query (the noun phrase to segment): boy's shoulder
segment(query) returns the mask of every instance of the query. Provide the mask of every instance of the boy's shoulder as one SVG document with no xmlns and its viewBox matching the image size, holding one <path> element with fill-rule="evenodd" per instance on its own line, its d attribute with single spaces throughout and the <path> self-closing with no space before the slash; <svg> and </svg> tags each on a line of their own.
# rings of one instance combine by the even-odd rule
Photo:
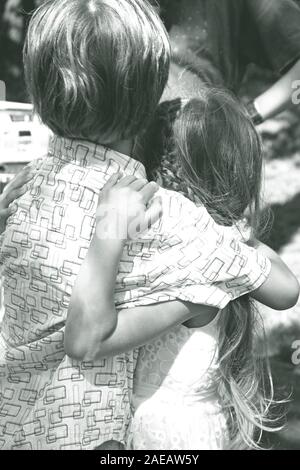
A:
<svg viewBox="0 0 300 470">
<path fill-rule="evenodd" d="M 162 188 L 155 194 L 161 198 L 162 204 L 161 231 L 165 232 L 171 230 L 169 229 L 175 230 L 176 228 L 181 229 L 188 229 L 188 227 L 194 227 L 199 224 L 199 222 L 207 224 L 211 219 L 211 217 L 204 206 L 201 204 L 197 205 L 179 192 Z"/>
<path fill-rule="evenodd" d="M 251 229 L 246 219 L 240 220 L 236 224 L 228 226 L 222 226 L 218 224 L 202 203 L 196 204 L 181 193 L 171 190 L 160 188 L 156 194 L 161 198 L 162 204 L 162 214 L 158 230 L 161 235 L 163 240 L 170 239 L 170 237 L 180 238 L 188 242 L 200 236 L 205 238 L 207 242 L 218 239 L 223 240 L 224 237 L 228 239 L 235 240 L 241 242 L 247 242 L 251 235 Z"/>
<path fill-rule="evenodd" d="M 174 216 L 183 215 L 181 211 L 188 211 L 188 213 L 204 209 L 203 205 L 198 206 L 193 202 L 181 193 L 173 190 L 167 189 L 160 187 L 156 195 L 160 197 L 162 201 L 163 209 L 166 209 L 166 216 Z"/>
</svg>

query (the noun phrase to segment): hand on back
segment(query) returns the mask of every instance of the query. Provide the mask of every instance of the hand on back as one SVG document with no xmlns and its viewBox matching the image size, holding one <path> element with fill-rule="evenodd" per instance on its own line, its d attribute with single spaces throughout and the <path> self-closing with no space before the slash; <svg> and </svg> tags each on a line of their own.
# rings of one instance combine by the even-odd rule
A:
<svg viewBox="0 0 300 470">
<path fill-rule="evenodd" d="M 160 218 L 162 210 L 162 205 L 160 197 L 154 197 L 160 187 L 154 182 L 149 182 L 145 179 L 139 179 L 134 176 L 128 176 L 122 177 L 121 173 L 116 173 L 108 180 L 100 194 L 97 212 L 97 227 L 96 229 L 98 237 L 108 239 L 118 239 L 122 240 L 131 239 L 137 239 L 141 234 L 147 230 Z"/>
<path fill-rule="evenodd" d="M 13 202 L 24 194 L 28 189 L 28 184 L 34 175 L 30 166 L 26 166 L 6 185 L 0 197 L 0 233 L 3 233 L 6 227 L 6 223 L 8 218 L 14 211 L 14 207 Z"/>
</svg>

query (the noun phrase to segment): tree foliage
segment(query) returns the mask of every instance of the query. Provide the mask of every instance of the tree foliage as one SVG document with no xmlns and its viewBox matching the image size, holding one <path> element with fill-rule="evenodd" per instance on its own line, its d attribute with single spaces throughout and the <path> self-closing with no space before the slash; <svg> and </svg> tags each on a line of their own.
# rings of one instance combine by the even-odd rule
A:
<svg viewBox="0 0 300 470">
<path fill-rule="evenodd" d="M 7 95 L 7 100 L 24 102 L 28 101 L 24 82 L 22 62 L 22 51 L 27 22 L 31 11 L 35 9 L 39 2 L 34 0 L 0 0 L 0 80 L 4 81 L 6 85 Z"/>
<path fill-rule="evenodd" d="M 22 50 L 27 23 L 31 12 L 45 0 L 0 0 L 0 80 L 5 81 L 7 92 L 7 100 L 24 102 L 28 101 L 24 82 L 22 62 Z M 161 11 L 161 15 L 167 26 L 170 26 L 176 19 L 178 12 L 178 2 L 183 0 L 151 0 L 160 4 Z M 296 0 L 300 4 L 300 0 Z"/>
</svg>

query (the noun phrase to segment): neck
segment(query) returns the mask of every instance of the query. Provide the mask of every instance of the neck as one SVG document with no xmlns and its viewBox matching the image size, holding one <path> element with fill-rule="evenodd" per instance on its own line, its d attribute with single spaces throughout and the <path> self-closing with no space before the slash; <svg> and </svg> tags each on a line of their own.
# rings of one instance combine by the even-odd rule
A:
<svg viewBox="0 0 300 470">
<path fill-rule="evenodd" d="M 124 154 L 131 157 L 133 150 L 134 141 L 130 139 L 128 140 L 123 140 L 116 142 L 111 143 L 107 145 L 111 149 Z"/>
</svg>

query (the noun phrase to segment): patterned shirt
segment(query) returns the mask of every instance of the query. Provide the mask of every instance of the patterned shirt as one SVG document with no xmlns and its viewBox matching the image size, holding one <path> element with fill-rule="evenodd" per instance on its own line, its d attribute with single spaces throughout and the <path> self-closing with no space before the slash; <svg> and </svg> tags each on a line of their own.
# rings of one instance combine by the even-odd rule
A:
<svg viewBox="0 0 300 470">
<path fill-rule="evenodd" d="M 126 175 L 145 177 L 145 169 L 140 163 L 115 151 L 87 142 L 54 137 L 46 157 L 36 165 L 36 172 L 29 191 L 19 199 L 16 213 L 10 217 L 7 228 L 2 237 L 1 262 L 3 269 L 5 310 L 0 338 L 0 448 L 8 449 L 92 449 L 111 438 L 124 443 L 130 419 L 130 403 L 137 350 L 94 362 L 78 362 L 67 357 L 63 345 L 65 321 L 73 286 L 88 249 L 95 227 L 95 216 L 100 190 L 111 175 L 120 170 Z M 223 308 L 232 299 L 259 287 L 269 274 L 270 262 L 240 241 L 235 230 L 218 226 L 202 206 L 198 207 L 178 193 L 160 189 L 163 205 L 163 214 L 160 220 L 138 240 L 125 245 L 117 277 L 115 299 L 118 306 L 126 307 L 170 300 L 176 298 Z"/>
</svg>

